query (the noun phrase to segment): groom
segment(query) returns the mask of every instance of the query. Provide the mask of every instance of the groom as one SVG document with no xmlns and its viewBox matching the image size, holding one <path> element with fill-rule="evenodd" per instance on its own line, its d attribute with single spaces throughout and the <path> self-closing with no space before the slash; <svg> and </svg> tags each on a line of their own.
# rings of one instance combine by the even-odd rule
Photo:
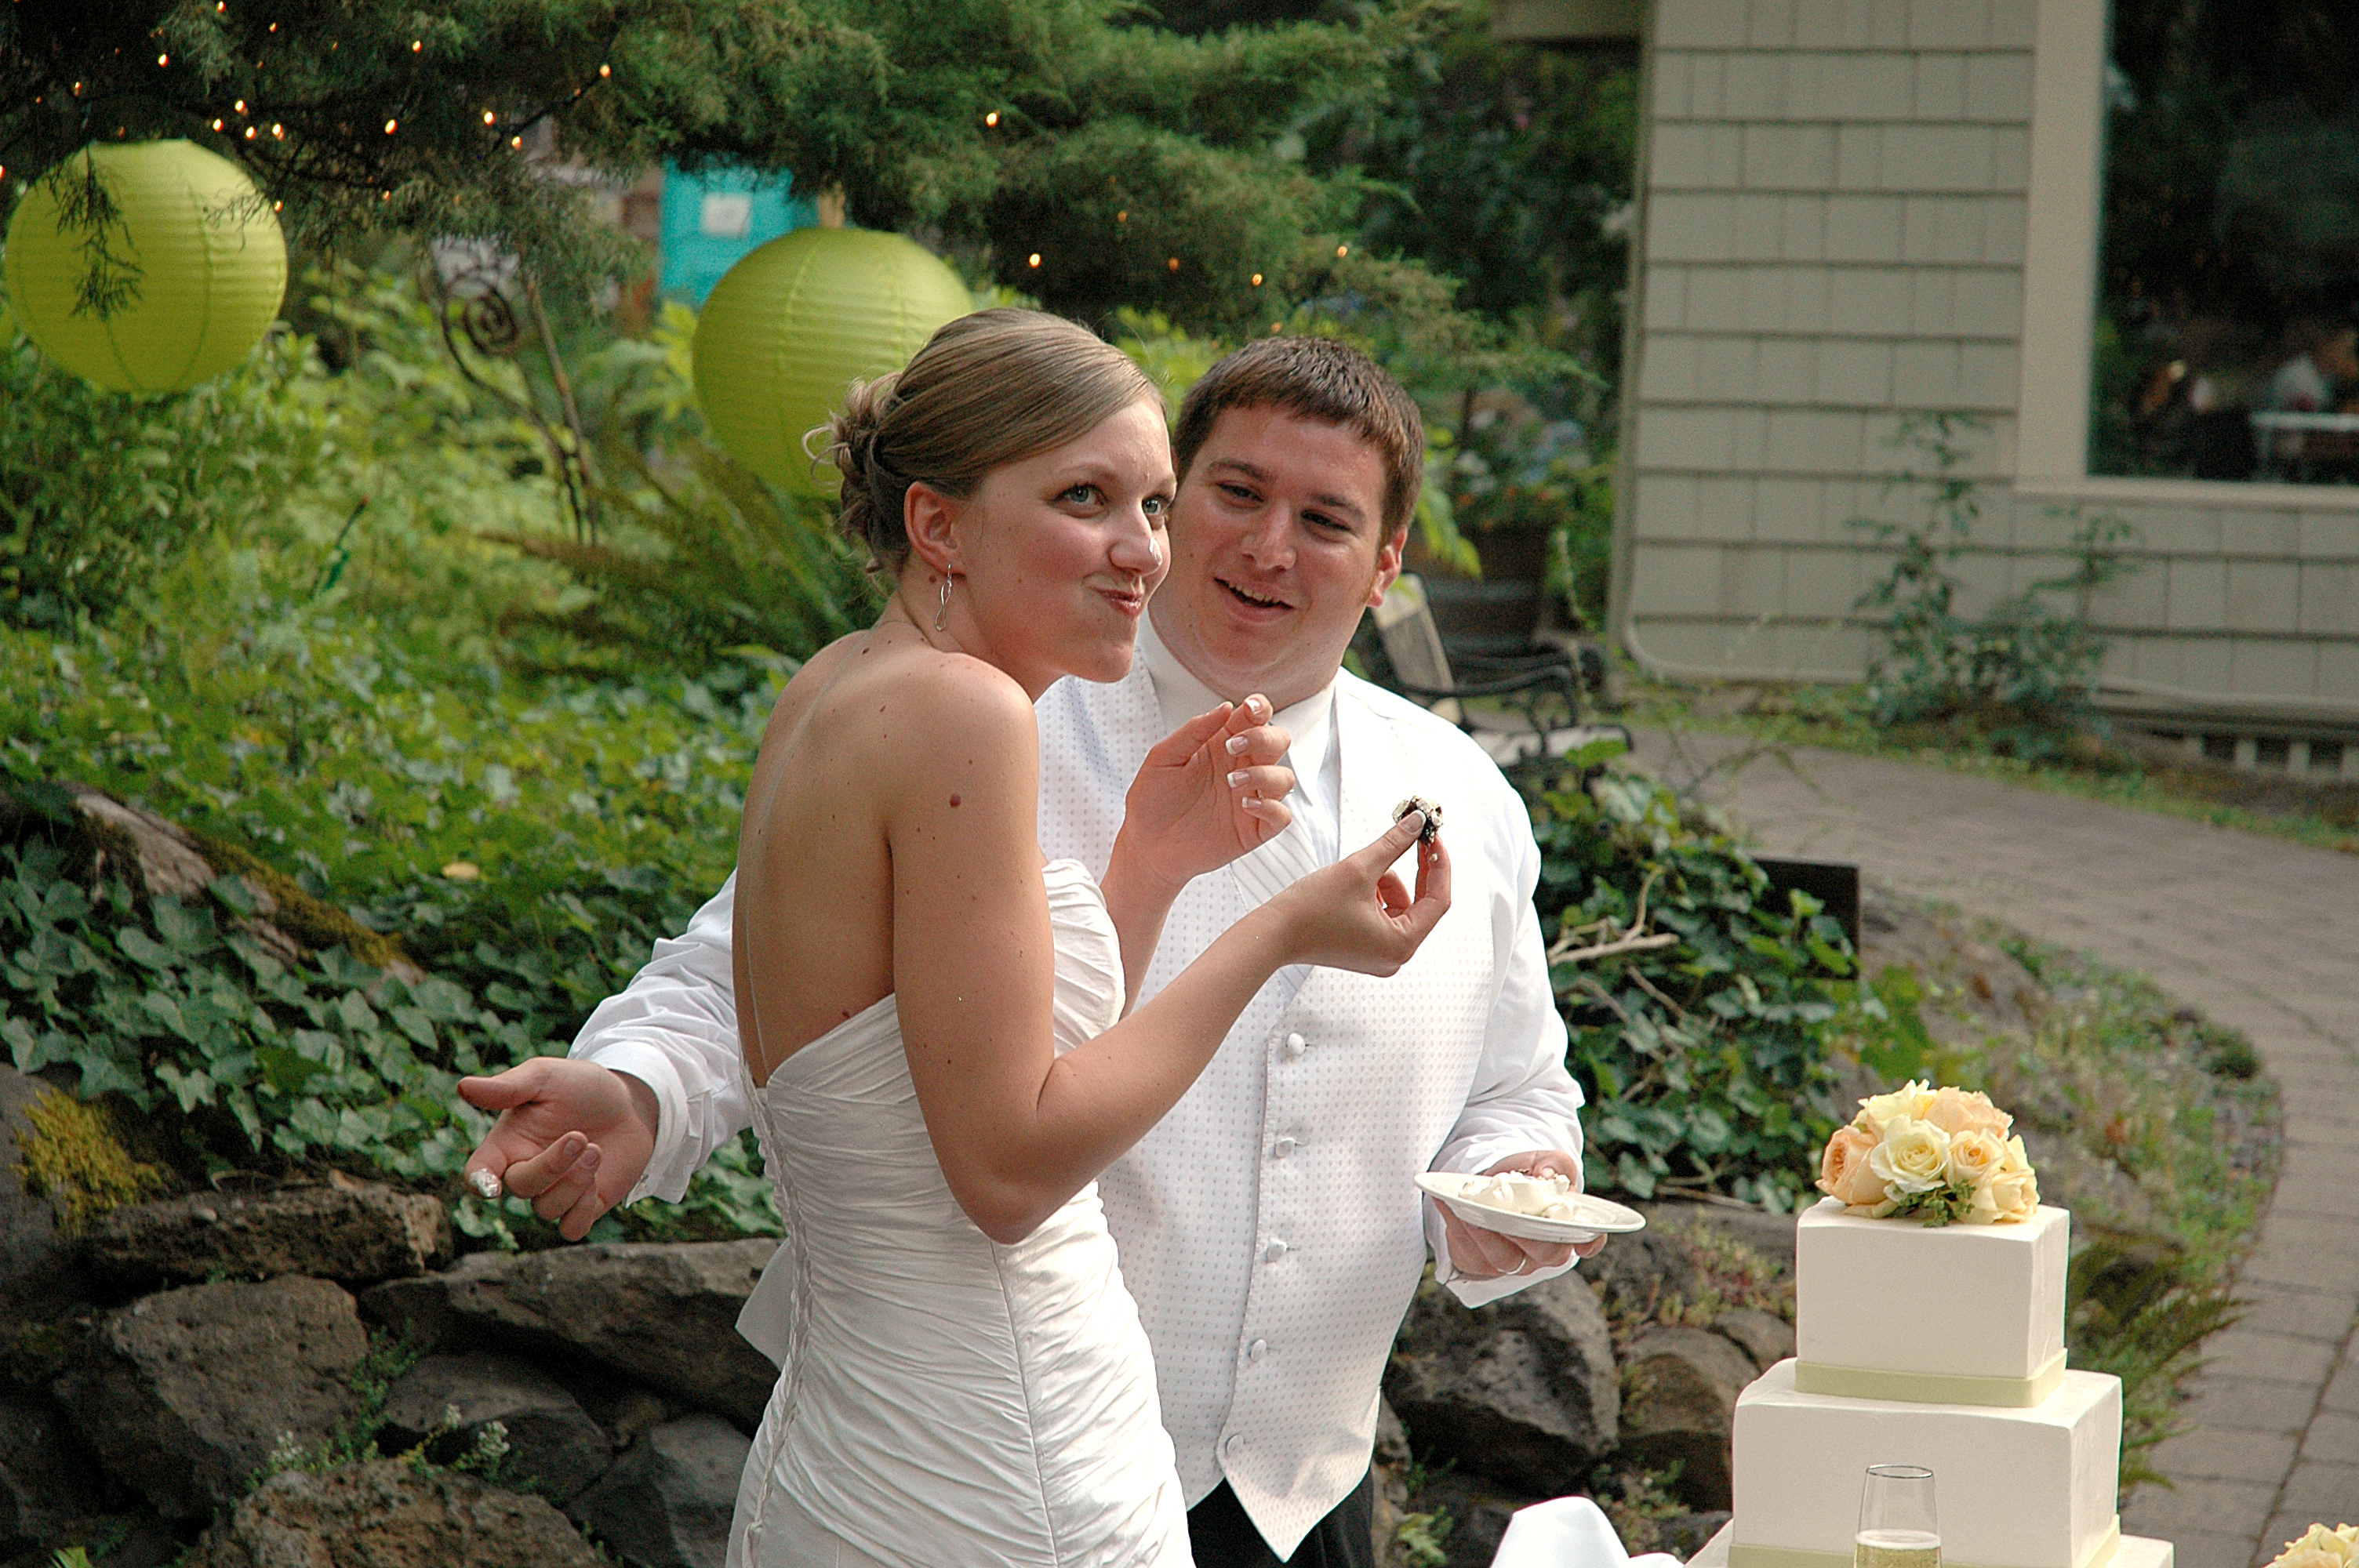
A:
<svg viewBox="0 0 2359 1568">
<path fill-rule="evenodd" d="M 1294 823 L 1251 855 L 1190 884 L 1175 904 L 1143 990 L 1152 995 L 1241 915 L 1301 874 L 1375 837 L 1411 793 L 1441 806 L 1453 858 L 1453 906 L 1410 964 L 1390 980 L 1320 968 L 1281 970 L 1246 1009 L 1211 1066 L 1172 1112 L 1099 1180 L 1109 1224 L 1152 1347 L 1199 1564 L 1372 1564 L 1370 1455 L 1382 1371 L 1429 1253 L 1461 1300 L 1478 1305 L 1569 1267 L 1570 1251 L 1468 1227 L 1417 1193 L 1419 1171 L 1542 1170 L 1581 1179 L 1579 1108 L 1532 898 L 1540 862 L 1524 806 L 1486 755 L 1452 726 L 1340 670 L 1360 617 L 1392 584 L 1422 481 L 1423 424 L 1408 393 L 1362 352 L 1323 339 L 1272 337 L 1230 354 L 1190 392 L 1177 424 L 1170 574 L 1153 600 L 1131 675 L 1109 687 L 1063 680 L 1040 698 L 1042 850 L 1105 867 L 1132 779 L 1153 741 L 1221 701 L 1265 693 L 1291 739 Z M 494 1173 L 575 1238 L 614 1203 L 679 1195 L 695 1168 L 751 1120 L 740 1075 L 730 949 L 734 879 L 621 994 L 597 1009 L 567 1058 L 544 1058 L 462 1087 L 469 1100 L 504 1114 L 469 1168 Z"/>
</svg>

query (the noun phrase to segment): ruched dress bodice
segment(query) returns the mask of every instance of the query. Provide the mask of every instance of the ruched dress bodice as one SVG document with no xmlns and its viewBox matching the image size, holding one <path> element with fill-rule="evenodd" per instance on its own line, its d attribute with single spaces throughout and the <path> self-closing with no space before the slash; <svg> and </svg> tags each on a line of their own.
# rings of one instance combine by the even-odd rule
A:
<svg viewBox="0 0 2359 1568">
<path fill-rule="evenodd" d="M 1184 1508 L 1158 1410 L 1149 1349 L 1120 1274 L 1093 1183 L 1018 1243 L 996 1245 L 973 1224 L 951 1193 L 929 1138 L 904 1052 L 895 997 L 888 996 L 784 1060 L 750 1097 L 790 1248 L 794 1302 L 788 1355 L 750 1459 L 732 1540 L 730 1568 L 800 1568 L 841 1560 L 805 1538 L 815 1524 L 868 1559 L 942 1568 L 991 1565 L 1183 1568 L 1188 1563 Z M 1055 949 L 1054 1029 L 1060 1054 L 1103 1030 L 1121 1015 L 1123 981 L 1118 941 L 1094 881 L 1078 861 L 1046 866 Z"/>
</svg>

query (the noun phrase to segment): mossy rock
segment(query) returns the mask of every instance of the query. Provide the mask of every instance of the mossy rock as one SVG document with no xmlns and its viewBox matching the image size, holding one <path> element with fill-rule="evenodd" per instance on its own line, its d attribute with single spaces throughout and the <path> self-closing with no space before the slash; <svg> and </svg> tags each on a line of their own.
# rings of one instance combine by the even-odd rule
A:
<svg viewBox="0 0 2359 1568">
<path fill-rule="evenodd" d="M 27 1177 L 28 1158 L 37 1159 L 45 1170 L 71 1169 L 75 1138 L 61 1142 L 43 1131 L 41 1122 L 59 1123 L 52 1102 L 61 1097 L 48 1084 L 0 1065 L 0 1314 L 41 1320 L 82 1294 L 81 1272 L 65 1214 L 57 1199 Z M 118 1139 L 114 1141 L 114 1154 L 100 1158 L 130 1157 Z M 0 1361 L 14 1360 L 5 1347 L 0 1347 Z M 62 1119 L 70 1124 L 78 1120 L 70 1111 Z"/>
<path fill-rule="evenodd" d="M 222 876 L 242 879 L 246 888 L 237 905 L 254 911 L 236 923 L 277 957 L 292 961 L 309 950 L 342 946 L 363 962 L 408 977 L 418 973 L 395 938 L 369 930 L 342 912 L 307 892 L 291 879 L 242 848 L 196 832 L 92 786 L 71 782 L 14 786 L 15 794 L 0 790 L 0 842 L 16 843 L 38 837 L 60 845 L 83 860 L 76 875 L 93 881 L 109 872 L 126 876 L 142 900 L 165 895 L 198 899 Z"/>
<path fill-rule="evenodd" d="M 342 946 L 364 963 L 397 972 L 413 968 L 397 938 L 364 927 L 349 914 L 304 891 L 297 882 L 246 850 L 210 836 L 191 832 L 190 838 L 221 871 L 239 875 L 264 892 L 272 905 L 269 922 L 306 948 L 315 949 Z"/>
<path fill-rule="evenodd" d="M 116 1112 L 107 1103 L 82 1101 L 55 1088 L 45 1088 L 24 1105 L 24 1127 L 17 1131 L 18 1170 L 27 1190 L 49 1198 L 59 1233 L 69 1240 L 81 1237 L 97 1217 L 117 1207 L 162 1195 L 174 1184 L 165 1168 L 135 1157 Z"/>
</svg>

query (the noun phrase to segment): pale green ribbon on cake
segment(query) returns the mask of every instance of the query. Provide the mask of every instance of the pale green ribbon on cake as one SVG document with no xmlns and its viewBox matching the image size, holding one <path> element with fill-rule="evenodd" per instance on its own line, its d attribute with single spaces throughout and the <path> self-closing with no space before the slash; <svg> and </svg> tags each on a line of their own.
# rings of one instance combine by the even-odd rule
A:
<svg viewBox="0 0 2359 1568">
<path fill-rule="evenodd" d="M 1731 1542 L 1728 1552 L 1728 1568 L 1853 1568 L 1854 1555 L 1850 1552 L 1837 1552 Z M 2073 1568 L 2104 1568 L 2116 1555 L 2122 1541 L 2117 1516 L 2093 1549 Z M 1942 1568 L 2022 1568 L 2022 1565 L 1966 1563 L 1943 1553 Z"/>
<path fill-rule="evenodd" d="M 2027 1378 L 1892 1371 L 1843 1367 L 1798 1360 L 1794 1368 L 1794 1388 L 1800 1393 L 1928 1404 L 1961 1404 L 2005 1408 L 2028 1408 L 2042 1403 L 2062 1385 L 2066 1357 L 2060 1349 L 2037 1374 Z"/>
</svg>

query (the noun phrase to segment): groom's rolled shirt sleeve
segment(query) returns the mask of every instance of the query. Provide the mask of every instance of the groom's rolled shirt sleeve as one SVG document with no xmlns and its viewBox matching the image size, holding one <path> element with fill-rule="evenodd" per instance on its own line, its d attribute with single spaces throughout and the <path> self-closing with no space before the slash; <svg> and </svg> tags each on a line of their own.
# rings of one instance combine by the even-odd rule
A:
<svg viewBox="0 0 2359 1568">
<path fill-rule="evenodd" d="M 732 961 L 734 874 L 677 937 L 658 939 L 651 957 L 625 990 L 602 1001 L 581 1030 L 568 1054 L 639 1078 L 653 1091 L 659 1109 L 654 1152 L 641 1179 L 623 1201 L 630 1204 L 648 1195 L 677 1202 L 685 1193 L 690 1180 L 718 1148 L 751 1124 L 751 1108 L 744 1090 Z"/>
<path fill-rule="evenodd" d="M 1567 1068 L 1568 1034 L 1549 979 L 1544 936 L 1533 900 L 1541 858 L 1525 820 L 1518 815 L 1500 850 L 1514 857 L 1516 903 L 1497 917 L 1509 934 L 1482 1054 L 1464 1108 L 1430 1169 L 1476 1173 L 1513 1154 L 1554 1149 L 1580 1158 L 1583 1139 L 1578 1115 L 1584 1096 Z M 1479 1305 L 1562 1272 L 1566 1269 L 1482 1281 L 1454 1281 L 1439 1205 L 1426 1200 L 1426 1233 L 1439 1274 L 1466 1305 Z"/>
</svg>

